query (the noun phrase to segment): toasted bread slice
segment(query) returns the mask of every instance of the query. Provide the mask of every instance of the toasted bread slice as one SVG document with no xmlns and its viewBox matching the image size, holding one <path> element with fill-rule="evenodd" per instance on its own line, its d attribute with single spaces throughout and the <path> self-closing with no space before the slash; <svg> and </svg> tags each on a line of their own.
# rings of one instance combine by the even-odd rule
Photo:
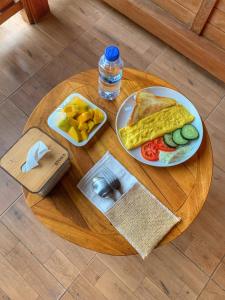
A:
<svg viewBox="0 0 225 300">
<path fill-rule="evenodd" d="M 130 117 L 128 123 L 129 126 L 133 125 L 139 121 L 138 106 L 136 103 L 135 105 L 132 112 Z"/>
<path fill-rule="evenodd" d="M 173 99 L 165 97 L 155 96 L 154 94 L 147 92 L 138 92 L 136 96 L 136 103 L 128 123 L 129 126 L 133 125 L 140 120 L 148 116 L 165 108 L 172 106 L 176 104 L 176 101 Z"/>
<path fill-rule="evenodd" d="M 136 97 L 136 104 L 137 102 L 139 108 L 138 110 L 139 118 L 141 119 L 156 112 L 168 107 L 172 106 L 176 104 L 176 101 L 173 99 L 165 97 L 156 96 L 150 93 L 146 92 L 139 92 Z"/>
</svg>

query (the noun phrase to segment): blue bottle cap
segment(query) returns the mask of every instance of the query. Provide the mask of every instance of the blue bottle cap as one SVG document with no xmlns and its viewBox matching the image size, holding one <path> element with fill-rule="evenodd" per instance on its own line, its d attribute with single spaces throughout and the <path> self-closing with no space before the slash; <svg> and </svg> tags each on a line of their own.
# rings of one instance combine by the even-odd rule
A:
<svg viewBox="0 0 225 300">
<path fill-rule="evenodd" d="M 119 58 L 120 54 L 118 47 L 114 46 L 115 45 L 111 45 L 107 47 L 106 46 L 104 53 L 107 60 L 112 62 L 113 61 L 117 60 Z"/>
</svg>

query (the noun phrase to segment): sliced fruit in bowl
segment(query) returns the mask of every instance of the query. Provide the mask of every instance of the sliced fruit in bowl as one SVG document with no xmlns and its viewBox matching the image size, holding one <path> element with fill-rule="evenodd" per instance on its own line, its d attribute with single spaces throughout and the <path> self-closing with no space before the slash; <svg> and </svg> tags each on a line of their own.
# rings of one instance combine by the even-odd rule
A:
<svg viewBox="0 0 225 300">
<path fill-rule="evenodd" d="M 77 93 L 73 93 L 67 97 L 59 107 L 49 116 L 48 121 L 48 125 L 57 132 L 59 133 L 76 146 L 84 146 L 102 126 L 106 122 L 107 118 L 106 113 L 90 101 L 81 95 Z"/>
</svg>

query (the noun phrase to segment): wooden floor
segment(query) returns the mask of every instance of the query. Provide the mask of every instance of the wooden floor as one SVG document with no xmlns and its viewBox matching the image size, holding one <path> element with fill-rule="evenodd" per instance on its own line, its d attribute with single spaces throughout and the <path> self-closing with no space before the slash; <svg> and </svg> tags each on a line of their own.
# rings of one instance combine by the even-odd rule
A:
<svg viewBox="0 0 225 300">
<path fill-rule="evenodd" d="M 155 73 L 178 87 L 180 91 L 189 97 L 197 107 L 206 123 L 213 144 L 215 165 L 212 187 L 205 206 L 197 219 L 184 234 L 172 243 L 156 250 L 143 262 L 138 256 L 116 257 L 104 255 L 80 248 L 63 240 L 47 230 L 35 219 L 29 209 L 25 206 L 20 186 L 0 169 L 0 299 L 42 300 L 55 299 L 69 300 L 74 299 L 84 300 L 183 299 L 199 299 L 203 300 L 214 299 L 225 299 L 225 157 L 225 85 L 155 38 L 98 0 L 51 0 L 50 4 L 53 15 L 49 16 L 36 26 L 30 26 L 23 21 L 19 14 L 12 18 L 0 27 L 0 156 L 4 153 L 18 138 L 29 115 L 42 97 L 59 82 L 73 74 L 96 66 L 105 45 L 112 43 L 119 43 L 125 65 Z"/>
</svg>

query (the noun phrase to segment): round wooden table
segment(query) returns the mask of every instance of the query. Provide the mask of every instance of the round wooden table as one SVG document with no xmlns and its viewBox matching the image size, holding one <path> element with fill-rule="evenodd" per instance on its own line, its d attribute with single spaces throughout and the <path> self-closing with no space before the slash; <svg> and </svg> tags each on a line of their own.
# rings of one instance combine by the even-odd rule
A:
<svg viewBox="0 0 225 300">
<path fill-rule="evenodd" d="M 202 144 L 196 155 L 183 164 L 174 167 L 166 168 L 151 167 L 140 163 L 127 154 L 120 144 L 115 132 L 115 120 L 117 111 L 123 101 L 132 93 L 145 87 L 158 85 L 176 89 L 174 86 L 151 74 L 131 69 L 125 69 L 122 84 L 121 94 L 115 101 L 109 102 L 100 98 L 98 94 L 98 73 L 96 69 L 78 74 L 59 84 L 46 95 L 32 113 L 24 129 L 35 126 L 40 128 L 52 136 L 69 150 L 72 166 L 70 170 L 47 197 L 43 198 L 37 195 L 24 191 L 26 202 L 40 221 L 47 227 L 65 239 L 80 246 L 100 252 L 115 255 L 127 255 L 137 253 L 132 247 L 114 228 L 110 223 L 81 193 L 76 187 L 79 180 L 108 150 L 162 202 L 175 213 L 182 218 L 181 222 L 170 231 L 160 244 L 165 244 L 179 236 L 193 221 L 200 211 L 206 199 L 211 182 L 213 163 L 211 144 L 206 128 L 204 126 L 204 136 Z M 51 112 L 72 92 L 79 92 L 108 113 L 108 122 L 84 148 L 77 148 L 48 127 L 47 120 Z"/>
</svg>

